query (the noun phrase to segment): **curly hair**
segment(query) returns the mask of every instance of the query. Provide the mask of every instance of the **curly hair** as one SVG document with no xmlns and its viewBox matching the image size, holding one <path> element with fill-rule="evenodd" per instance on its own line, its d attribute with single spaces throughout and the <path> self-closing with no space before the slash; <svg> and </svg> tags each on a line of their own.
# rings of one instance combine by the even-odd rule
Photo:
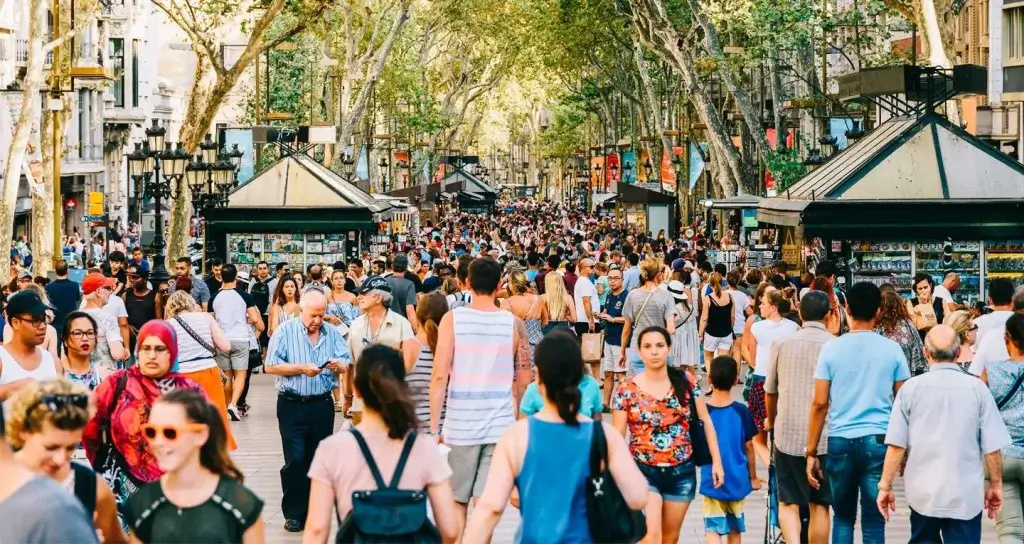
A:
<svg viewBox="0 0 1024 544">
<path fill-rule="evenodd" d="M 47 423 L 58 429 L 71 431 L 84 429 L 90 418 L 89 406 L 84 407 L 70 403 L 63 403 L 52 408 L 40 406 L 47 397 L 58 397 L 83 396 L 87 404 L 90 392 L 85 386 L 62 378 L 55 378 L 31 383 L 21 390 L 11 399 L 9 416 L 6 421 L 6 436 L 13 448 L 18 449 L 24 446 L 23 434 L 31 434 L 41 432 Z"/>
<path fill-rule="evenodd" d="M 895 292 L 887 291 L 882 294 L 879 314 L 876 327 L 884 332 L 891 333 L 903 322 L 911 319 L 905 300 Z"/>
</svg>

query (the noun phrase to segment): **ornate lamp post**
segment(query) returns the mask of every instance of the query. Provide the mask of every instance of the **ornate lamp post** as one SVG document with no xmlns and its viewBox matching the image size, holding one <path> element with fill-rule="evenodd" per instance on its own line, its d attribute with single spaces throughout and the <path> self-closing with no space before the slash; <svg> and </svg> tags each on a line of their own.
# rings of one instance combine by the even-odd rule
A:
<svg viewBox="0 0 1024 544">
<path fill-rule="evenodd" d="M 390 192 L 390 181 L 388 175 L 388 169 L 389 163 L 386 157 L 382 156 L 381 155 L 378 165 L 380 169 L 382 181 L 381 188 L 383 193 L 386 194 Z"/>
<path fill-rule="evenodd" d="M 200 145 L 200 152 L 187 164 L 185 174 L 190 192 L 190 199 L 195 213 L 203 217 L 207 211 L 216 208 L 225 208 L 228 204 L 228 196 L 237 185 L 237 174 L 244 154 L 235 143 L 231 150 L 218 151 L 217 144 L 212 139 L 209 133 Z M 207 251 L 213 249 L 213 245 L 207 249 L 205 236 L 203 236 L 203 270 L 208 259 Z"/>
<path fill-rule="evenodd" d="M 163 231 L 162 201 L 166 198 L 174 198 L 179 183 L 185 174 L 189 156 L 179 141 L 172 150 L 172 143 L 165 142 L 166 128 L 160 127 L 155 119 L 152 126 L 146 130 L 147 141 L 141 144 L 136 143 L 133 152 L 128 155 L 129 173 L 132 178 L 143 191 L 140 195 L 148 195 L 154 199 L 155 207 L 155 228 L 152 246 L 154 253 L 154 261 L 150 278 L 154 285 L 167 281 L 169 277 L 165 264 L 165 241 Z"/>
</svg>

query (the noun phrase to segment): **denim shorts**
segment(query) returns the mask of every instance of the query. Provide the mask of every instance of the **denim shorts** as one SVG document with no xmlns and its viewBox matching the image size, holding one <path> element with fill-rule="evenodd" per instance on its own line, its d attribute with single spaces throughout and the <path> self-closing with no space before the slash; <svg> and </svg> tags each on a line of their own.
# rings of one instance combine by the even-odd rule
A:
<svg viewBox="0 0 1024 544">
<path fill-rule="evenodd" d="M 665 502 L 692 502 L 695 497 L 697 482 L 695 466 L 691 460 L 678 465 L 669 467 L 658 467 L 638 463 L 639 468 L 647 480 L 649 490 L 660 495 Z"/>
</svg>

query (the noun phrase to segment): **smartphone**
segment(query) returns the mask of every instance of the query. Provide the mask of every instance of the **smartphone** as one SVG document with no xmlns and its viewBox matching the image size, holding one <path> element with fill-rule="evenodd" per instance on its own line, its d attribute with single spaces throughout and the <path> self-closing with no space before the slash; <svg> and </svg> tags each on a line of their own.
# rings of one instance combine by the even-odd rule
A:
<svg viewBox="0 0 1024 544">
<path fill-rule="evenodd" d="M 318 368 L 322 369 L 326 368 L 327 365 L 330 364 L 331 360 L 327 360 L 323 362 L 319 364 L 318 363 Z"/>
</svg>

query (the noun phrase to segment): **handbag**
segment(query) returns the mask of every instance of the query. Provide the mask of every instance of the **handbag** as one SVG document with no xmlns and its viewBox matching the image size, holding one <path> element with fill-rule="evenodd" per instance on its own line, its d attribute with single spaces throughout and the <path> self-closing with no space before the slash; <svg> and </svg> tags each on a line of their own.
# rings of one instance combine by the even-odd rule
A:
<svg viewBox="0 0 1024 544">
<path fill-rule="evenodd" d="M 592 540 L 598 543 L 637 543 L 646 536 L 646 520 L 643 510 L 633 510 L 626 503 L 609 470 L 607 445 L 603 425 L 600 421 L 594 421 L 590 453 L 590 472 L 586 484 L 586 505 L 588 524 Z"/>
<path fill-rule="evenodd" d="M 427 516 L 427 496 L 425 490 L 401 490 L 398 486 L 417 434 L 412 431 L 407 437 L 390 485 L 385 485 L 382 476 L 364 439 L 358 430 L 352 428 L 351 432 L 356 441 L 376 483 L 377 489 L 352 492 L 352 509 L 341 524 L 336 537 L 335 543 L 432 544 L 441 542 L 440 534 Z"/>
<path fill-rule="evenodd" d="M 603 333 L 584 333 L 581 338 L 582 359 L 586 362 L 600 362 L 603 355 Z"/>
<path fill-rule="evenodd" d="M 651 292 L 638 311 L 633 316 L 630 321 L 632 330 L 639 330 L 637 327 L 638 324 L 637 321 L 642 314 L 655 292 Z M 631 337 L 630 344 L 633 342 Z M 635 334 L 631 336 L 635 336 Z"/>
<path fill-rule="evenodd" d="M 201 346 L 205 349 L 211 352 L 212 355 L 216 355 L 216 349 L 200 336 L 179 316 L 175 316 L 174 319 L 190 337 L 191 337 Z"/>
<path fill-rule="evenodd" d="M 703 421 L 697 415 L 697 409 L 695 399 L 695 392 L 693 387 L 684 374 L 684 379 L 689 386 L 689 405 L 690 411 L 689 418 L 689 431 L 691 447 L 691 459 L 696 466 L 704 466 L 712 463 L 712 459 L 710 453 Z"/>
<path fill-rule="evenodd" d="M 119 513 L 123 516 L 127 507 L 127 498 L 133 495 L 143 484 L 131 472 L 127 463 L 114 446 L 110 424 L 119 400 L 123 395 L 128 377 L 126 371 L 120 377 L 116 385 L 109 416 L 101 419 L 100 428 L 101 442 L 97 450 L 93 465 L 94 469 L 104 480 L 110 488 L 115 498 Z"/>
</svg>

